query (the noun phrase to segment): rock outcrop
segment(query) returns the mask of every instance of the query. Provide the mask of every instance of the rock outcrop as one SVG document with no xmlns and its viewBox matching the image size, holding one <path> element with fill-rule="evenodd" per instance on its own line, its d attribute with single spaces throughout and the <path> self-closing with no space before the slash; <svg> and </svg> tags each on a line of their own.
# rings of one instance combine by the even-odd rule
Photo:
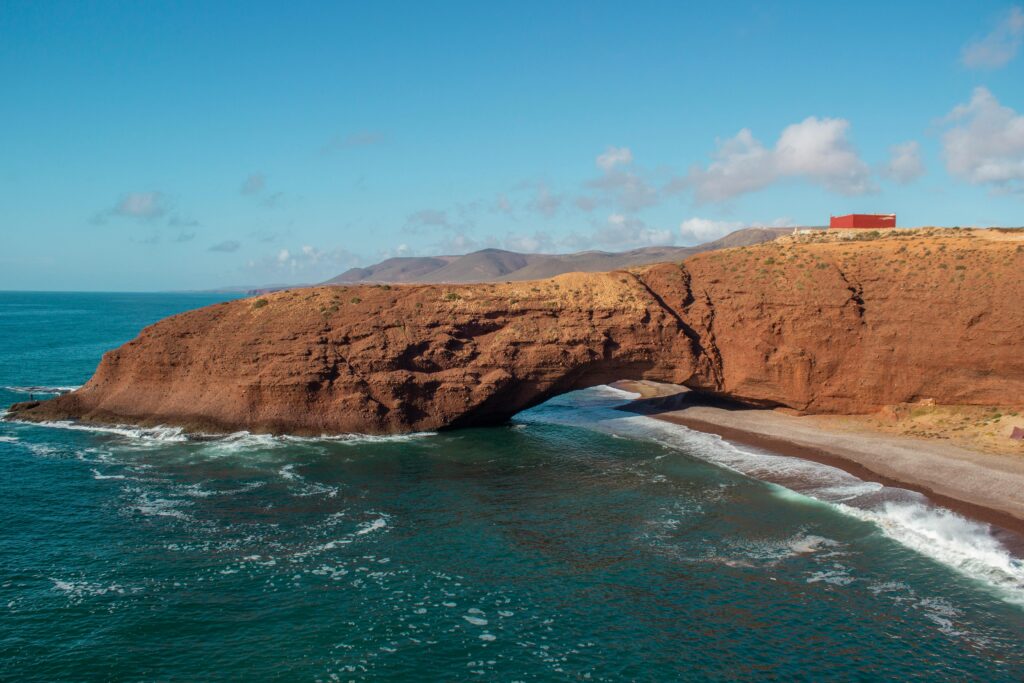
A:
<svg viewBox="0 0 1024 683">
<path fill-rule="evenodd" d="M 1024 400 L 1024 234 L 989 231 L 894 232 L 852 241 L 817 235 L 698 255 L 680 264 L 662 264 L 613 273 L 567 274 L 544 281 L 467 285 L 325 287 L 287 291 L 216 305 L 171 317 L 143 330 L 138 338 L 105 355 L 93 378 L 81 389 L 43 403 L 15 404 L 11 416 L 20 419 L 73 419 L 110 423 L 175 424 L 198 430 L 306 433 L 388 433 L 497 423 L 558 393 L 626 378 L 661 380 L 759 405 L 787 407 L 800 412 L 862 413 L 890 404 L 930 398 L 940 403 L 997 404 Z"/>
</svg>

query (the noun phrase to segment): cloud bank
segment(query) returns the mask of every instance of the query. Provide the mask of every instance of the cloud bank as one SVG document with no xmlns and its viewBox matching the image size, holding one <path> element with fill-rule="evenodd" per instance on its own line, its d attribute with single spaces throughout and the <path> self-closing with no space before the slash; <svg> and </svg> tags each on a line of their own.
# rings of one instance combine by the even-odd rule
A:
<svg viewBox="0 0 1024 683">
<path fill-rule="evenodd" d="M 979 86 L 973 92 L 969 102 L 957 106 L 945 117 L 944 122 L 948 127 L 942 137 L 943 150 L 948 172 L 955 177 L 975 185 L 984 185 L 996 192 L 1024 192 L 1024 117 L 1012 109 L 1001 104 L 989 90 Z"/>
<path fill-rule="evenodd" d="M 712 162 L 705 167 L 695 166 L 684 179 L 675 183 L 676 189 L 689 188 L 693 190 L 697 203 L 720 202 L 763 189 L 783 180 L 801 179 L 818 184 L 831 191 L 850 196 L 865 194 L 875 190 L 868 165 L 861 159 L 848 139 L 849 123 L 846 119 L 820 118 L 811 116 L 784 129 L 773 147 L 767 148 L 747 129 L 743 129 L 733 137 L 719 143 Z"/>
</svg>

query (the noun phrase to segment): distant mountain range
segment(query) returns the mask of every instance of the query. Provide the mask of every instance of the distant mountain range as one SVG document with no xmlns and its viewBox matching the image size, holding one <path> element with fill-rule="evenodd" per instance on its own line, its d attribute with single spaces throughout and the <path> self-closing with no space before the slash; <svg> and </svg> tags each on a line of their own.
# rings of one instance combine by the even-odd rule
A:
<svg viewBox="0 0 1024 683">
<path fill-rule="evenodd" d="M 542 279 L 568 272 L 601 272 L 661 262 L 680 261 L 692 255 L 706 251 L 759 244 L 793 233 L 794 227 L 778 228 L 753 227 L 738 230 L 714 241 L 688 247 L 661 246 L 641 248 L 623 252 L 586 251 L 567 254 L 548 254 L 522 253 L 498 249 L 485 249 L 463 255 L 454 255 L 390 258 L 370 266 L 353 268 L 320 284 L 401 283 L 462 283 Z M 254 295 L 293 288 L 315 286 L 309 283 L 254 286 L 241 285 L 224 287 L 208 291 Z"/>
<path fill-rule="evenodd" d="M 352 268 L 322 284 L 393 283 L 461 283 L 542 279 L 568 272 L 600 272 L 653 263 L 682 260 L 696 253 L 726 248 L 759 244 L 793 232 L 793 227 L 785 228 L 748 228 L 739 230 L 714 241 L 691 247 L 649 247 L 616 253 L 599 251 L 587 251 L 568 254 L 530 254 L 494 249 L 486 249 L 459 256 L 409 257 L 395 257 L 367 267 Z"/>
</svg>

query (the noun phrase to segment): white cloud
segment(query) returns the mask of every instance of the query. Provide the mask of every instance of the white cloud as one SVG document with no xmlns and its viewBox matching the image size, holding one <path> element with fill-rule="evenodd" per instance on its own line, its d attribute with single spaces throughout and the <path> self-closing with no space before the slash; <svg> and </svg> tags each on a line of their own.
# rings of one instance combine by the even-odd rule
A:
<svg viewBox="0 0 1024 683">
<path fill-rule="evenodd" d="M 361 259 L 356 255 L 341 248 L 325 250 L 309 245 L 304 245 L 297 250 L 282 249 L 275 254 L 269 255 L 257 260 L 250 260 L 247 265 L 250 271 L 262 278 L 280 278 L 290 282 L 322 282 L 360 263 Z"/>
<path fill-rule="evenodd" d="M 242 183 L 238 191 L 243 195 L 255 197 L 259 196 L 259 203 L 263 206 L 270 209 L 276 208 L 284 203 L 286 196 L 284 192 L 279 191 L 267 194 L 267 176 L 259 171 L 248 176 Z"/>
<path fill-rule="evenodd" d="M 659 201 L 658 191 L 648 183 L 640 172 L 626 168 L 632 165 L 634 158 L 630 148 L 611 146 L 603 153 L 596 157 L 596 166 L 604 171 L 601 176 L 585 183 L 586 188 L 596 191 L 586 195 L 580 195 L 573 200 L 574 207 L 589 213 L 599 206 L 610 206 L 614 209 L 631 213 L 655 204 Z"/>
<path fill-rule="evenodd" d="M 882 171 L 885 176 L 900 184 L 907 184 L 915 180 L 925 173 L 925 168 L 920 156 L 920 144 L 916 141 L 908 141 L 890 147 L 890 158 Z"/>
<path fill-rule="evenodd" d="M 124 195 L 109 213 L 112 215 L 145 219 L 157 218 L 167 213 L 167 207 L 162 193 L 155 191 L 148 192 L 132 192 Z"/>
<path fill-rule="evenodd" d="M 422 228 L 429 228 L 433 227 L 446 228 L 452 228 L 453 226 L 449 219 L 447 212 L 443 210 L 433 209 L 422 209 L 411 214 L 407 217 L 406 224 L 406 230 L 414 232 Z"/>
<path fill-rule="evenodd" d="M 745 226 L 742 222 L 728 221 L 721 221 L 697 217 L 684 220 L 680 225 L 680 233 L 685 241 L 700 243 L 714 240 Z"/>
<path fill-rule="evenodd" d="M 91 222 L 96 225 L 105 225 L 110 218 L 124 218 L 133 219 L 141 223 L 150 224 L 170 213 L 171 207 L 165 196 L 160 191 L 150 191 L 146 192 L 131 192 L 123 194 L 114 205 L 98 212 L 92 217 Z M 171 227 L 192 227 L 198 225 L 198 221 L 182 219 L 178 214 L 173 214 L 168 217 L 167 225 Z"/>
<path fill-rule="evenodd" d="M 398 257 L 411 257 L 419 255 L 419 250 L 415 249 L 406 243 L 401 243 L 395 246 L 376 250 L 376 257 L 380 260 L 385 260 Z"/>
<path fill-rule="evenodd" d="M 856 195 L 870 191 L 870 172 L 867 166 L 859 157 L 847 138 L 849 122 L 842 119 L 808 117 L 801 123 L 788 126 L 783 132 L 774 150 L 779 172 L 787 176 L 802 176 L 820 183 L 829 189 L 844 194 Z"/>
<path fill-rule="evenodd" d="M 428 208 L 419 210 L 408 215 L 404 228 L 406 232 L 418 234 L 443 230 L 457 232 L 465 232 L 473 229 L 482 211 L 486 209 L 486 205 L 476 201 L 456 204 L 449 209 L 440 209 Z"/>
<path fill-rule="evenodd" d="M 672 185 L 692 188 L 697 202 L 717 202 L 762 189 L 781 180 L 798 178 L 819 184 L 832 191 L 847 195 L 857 195 L 873 191 L 869 168 L 856 152 L 848 139 L 849 122 L 843 119 L 819 118 L 812 116 L 783 130 L 774 147 L 769 149 L 754 137 L 749 129 L 743 129 L 735 136 L 719 143 L 712 162 L 705 168 L 694 167 L 686 178 Z"/>
<path fill-rule="evenodd" d="M 584 250 L 604 248 L 618 251 L 650 246 L 668 245 L 674 243 L 674 235 L 672 230 L 655 228 L 648 225 L 641 219 L 619 213 L 611 213 L 604 223 L 595 224 L 595 229 L 592 233 L 581 235 L 575 232 L 560 243 L 569 249 Z"/>
<path fill-rule="evenodd" d="M 464 232 L 456 232 L 435 243 L 433 249 L 435 253 L 447 255 L 459 255 L 469 253 L 486 247 L 498 245 L 496 241 L 493 237 L 486 237 L 480 240 Z"/>
<path fill-rule="evenodd" d="M 693 187 L 696 201 L 705 202 L 726 200 L 738 195 L 762 189 L 778 179 L 772 152 L 755 139 L 749 129 L 742 129 L 734 137 L 719 143 L 711 164 L 705 169 L 694 167 L 690 172 L 684 184 Z"/>
<path fill-rule="evenodd" d="M 550 253 L 555 250 L 555 242 L 549 234 L 538 231 L 531 235 L 519 234 L 507 234 L 504 240 L 504 248 L 509 250 L 530 253 Z"/>
<path fill-rule="evenodd" d="M 609 146 L 605 152 L 599 155 L 596 159 L 596 165 L 604 171 L 611 171 L 616 165 L 628 165 L 632 163 L 633 157 L 631 150 L 627 147 L 621 147 Z"/>
<path fill-rule="evenodd" d="M 564 197 L 559 194 L 555 194 L 550 191 L 546 184 L 540 183 L 537 187 L 536 192 L 533 198 L 527 207 L 547 218 L 549 218 L 556 214 L 564 201 Z"/>
<path fill-rule="evenodd" d="M 656 204 L 659 200 L 657 189 L 651 186 L 637 173 L 620 169 L 612 169 L 600 177 L 588 182 L 587 186 L 599 191 L 604 196 L 590 198 L 590 202 L 594 205 L 608 203 L 625 210 L 631 212 Z M 585 206 L 587 198 L 579 198 L 576 203 L 581 209 Z"/>
<path fill-rule="evenodd" d="M 970 102 L 956 106 L 944 120 L 950 127 L 943 135 L 942 139 L 947 170 L 951 174 L 972 184 L 989 186 L 998 191 L 1024 191 L 1024 117 L 1012 109 L 1000 104 L 990 91 L 981 86 L 973 91 Z"/>
<path fill-rule="evenodd" d="M 748 223 L 736 221 L 724 221 L 697 217 L 693 217 L 683 221 L 680 225 L 680 232 L 684 242 L 698 244 L 716 240 L 734 231 L 746 228 L 765 227 L 776 228 L 791 227 L 795 225 L 790 218 L 778 218 L 767 223 L 761 222 L 752 222 Z"/>
<path fill-rule="evenodd" d="M 1014 58 L 1019 50 L 1024 39 L 1024 10 L 1019 5 L 1011 8 L 993 30 L 985 36 L 970 43 L 964 47 L 961 56 L 962 63 L 969 68 L 980 69 L 993 69 L 1003 67 Z"/>
<path fill-rule="evenodd" d="M 263 191 L 266 185 L 266 176 L 261 173 L 252 173 L 243 182 L 240 188 L 240 193 L 247 195 L 257 194 Z"/>
</svg>

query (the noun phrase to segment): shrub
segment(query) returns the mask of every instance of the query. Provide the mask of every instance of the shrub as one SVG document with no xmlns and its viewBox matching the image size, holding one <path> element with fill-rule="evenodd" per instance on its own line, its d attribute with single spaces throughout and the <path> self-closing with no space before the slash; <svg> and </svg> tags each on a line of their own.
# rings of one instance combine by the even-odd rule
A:
<svg viewBox="0 0 1024 683">
<path fill-rule="evenodd" d="M 252 305 L 253 308 L 261 308 L 265 306 L 269 303 L 267 299 L 261 298 L 254 301 Z"/>
<path fill-rule="evenodd" d="M 443 298 L 447 301 L 454 301 L 462 299 L 460 295 L 454 292 L 448 292 Z"/>
<path fill-rule="evenodd" d="M 350 301 L 353 304 L 358 304 L 362 302 L 361 298 L 357 297 L 352 297 Z"/>
</svg>

